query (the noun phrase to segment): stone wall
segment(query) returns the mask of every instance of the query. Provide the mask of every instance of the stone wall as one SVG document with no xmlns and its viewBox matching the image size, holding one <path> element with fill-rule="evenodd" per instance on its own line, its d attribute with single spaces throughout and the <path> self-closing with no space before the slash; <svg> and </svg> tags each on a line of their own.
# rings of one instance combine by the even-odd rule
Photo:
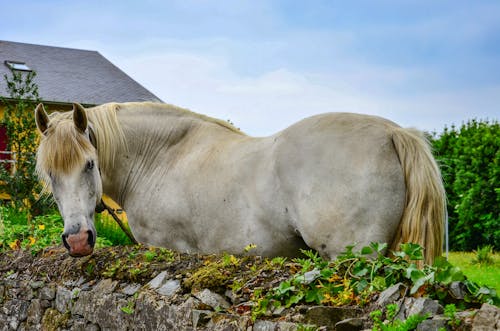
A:
<svg viewBox="0 0 500 331">
<path fill-rule="evenodd" d="M 282 330 L 304 330 L 307 325 L 320 330 L 362 330 L 371 328 L 371 321 L 367 316 L 369 311 L 378 307 L 382 309 L 389 303 L 398 303 L 400 308 L 399 318 L 403 319 L 412 314 L 429 312 L 433 316 L 423 323 L 418 330 L 436 330 L 440 327 L 447 327 L 449 319 L 442 316 L 443 307 L 433 299 L 405 297 L 406 290 L 404 284 L 399 284 L 381 293 L 371 307 L 340 307 L 302 306 L 291 309 L 278 309 L 265 319 L 252 321 L 250 314 L 251 303 L 233 298 L 230 290 L 223 294 L 205 288 L 188 291 L 182 286 L 184 278 L 190 274 L 182 271 L 158 270 L 150 277 L 137 282 L 123 279 L 100 277 L 89 278 L 78 272 L 71 273 L 66 277 L 60 276 L 67 273 L 69 268 L 84 269 L 82 260 L 76 260 L 64 257 L 52 258 L 32 258 L 26 255 L 20 256 L 3 256 L 0 262 L 0 330 L 184 330 L 252 330 L 259 331 Z M 483 305 L 481 310 L 461 313 L 462 325 L 460 330 L 491 330 L 500 329 L 500 315 L 498 307 Z"/>
</svg>

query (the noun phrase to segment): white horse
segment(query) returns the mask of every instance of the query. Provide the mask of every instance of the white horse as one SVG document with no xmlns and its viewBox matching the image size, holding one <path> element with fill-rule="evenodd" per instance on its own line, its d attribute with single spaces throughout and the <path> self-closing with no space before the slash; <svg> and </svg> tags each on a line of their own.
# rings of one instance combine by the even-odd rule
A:
<svg viewBox="0 0 500 331">
<path fill-rule="evenodd" d="M 82 256 L 92 253 L 96 235 L 93 223 L 94 210 L 104 192 L 125 209 L 133 235 L 141 242 L 187 252 L 213 253 L 217 252 L 240 253 L 247 244 L 257 245 L 253 253 L 266 256 L 297 256 L 300 248 L 311 247 L 327 258 L 334 258 L 349 244 L 367 245 L 371 242 L 388 242 L 394 250 L 403 242 L 417 243 L 424 247 L 425 262 L 429 263 L 442 252 L 443 225 L 445 214 L 445 195 L 439 169 L 422 134 L 414 130 L 401 128 L 392 122 L 378 117 L 346 113 L 330 113 L 307 118 L 272 136 L 261 138 L 247 136 L 228 123 L 165 104 L 145 103 L 111 103 L 88 109 L 75 104 L 72 112 L 47 114 L 41 104 L 36 108 L 37 127 L 42 134 L 37 156 L 38 173 L 52 192 L 64 221 L 63 241 L 71 256 Z"/>
</svg>

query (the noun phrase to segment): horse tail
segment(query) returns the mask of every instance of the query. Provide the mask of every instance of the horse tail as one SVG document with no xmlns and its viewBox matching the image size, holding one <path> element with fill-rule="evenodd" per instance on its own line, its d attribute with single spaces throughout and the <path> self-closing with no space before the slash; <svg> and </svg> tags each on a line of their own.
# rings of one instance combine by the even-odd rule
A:
<svg viewBox="0 0 500 331">
<path fill-rule="evenodd" d="M 446 213 L 446 196 L 438 164 L 432 154 L 431 147 L 428 141 L 420 130 L 397 128 L 392 133 L 392 139 L 403 170 L 406 186 L 406 205 L 391 247 L 392 251 L 398 249 L 401 243 L 416 243 L 424 248 L 424 263 L 432 264 L 436 256 L 442 255 L 445 217 Z"/>
</svg>

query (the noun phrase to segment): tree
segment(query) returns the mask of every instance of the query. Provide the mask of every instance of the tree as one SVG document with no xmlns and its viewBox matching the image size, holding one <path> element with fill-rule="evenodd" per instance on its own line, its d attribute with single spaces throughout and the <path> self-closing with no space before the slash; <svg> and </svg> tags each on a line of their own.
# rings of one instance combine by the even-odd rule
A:
<svg viewBox="0 0 500 331">
<path fill-rule="evenodd" d="M 448 209 L 450 232 L 450 245 L 453 250 L 471 251 L 485 245 L 492 245 L 496 250 L 500 250 L 500 124 L 495 122 L 471 120 L 459 128 L 452 126 L 451 129 L 445 128 L 443 133 L 439 136 L 434 138 L 433 143 L 436 156 L 441 166 L 448 200 Z"/>
<path fill-rule="evenodd" d="M 36 72 L 20 72 L 14 71 L 11 77 L 4 75 L 7 86 L 9 97 L 0 99 L 6 106 L 1 124 L 6 128 L 7 146 L 15 161 L 13 167 L 0 167 L 0 180 L 3 184 L 0 188 L 11 197 L 10 204 L 16 209 L 27 213 L 29 217 L 38 215 L 44 212 L 51 203 L 46 198 L 40 199 L 41 186 L 35 172 L 36 152 L 38 137 L 34 116 L 34 109 L 39 100 L 38 87 L 34 80 L 36 76 Z"/>
</svg>

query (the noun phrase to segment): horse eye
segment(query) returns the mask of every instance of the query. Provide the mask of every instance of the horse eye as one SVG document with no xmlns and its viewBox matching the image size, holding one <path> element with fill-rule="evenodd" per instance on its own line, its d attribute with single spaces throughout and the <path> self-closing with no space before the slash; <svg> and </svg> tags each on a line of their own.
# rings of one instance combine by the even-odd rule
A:
<svg viewBox="0 0 500 331">
<path fill-rule="evenodd" d="M 94 162 L 95 161 L 91 160 L 87 162 L 86 167 L 88 170 L 92 170 L 94 167 Z"/>
</svg>

